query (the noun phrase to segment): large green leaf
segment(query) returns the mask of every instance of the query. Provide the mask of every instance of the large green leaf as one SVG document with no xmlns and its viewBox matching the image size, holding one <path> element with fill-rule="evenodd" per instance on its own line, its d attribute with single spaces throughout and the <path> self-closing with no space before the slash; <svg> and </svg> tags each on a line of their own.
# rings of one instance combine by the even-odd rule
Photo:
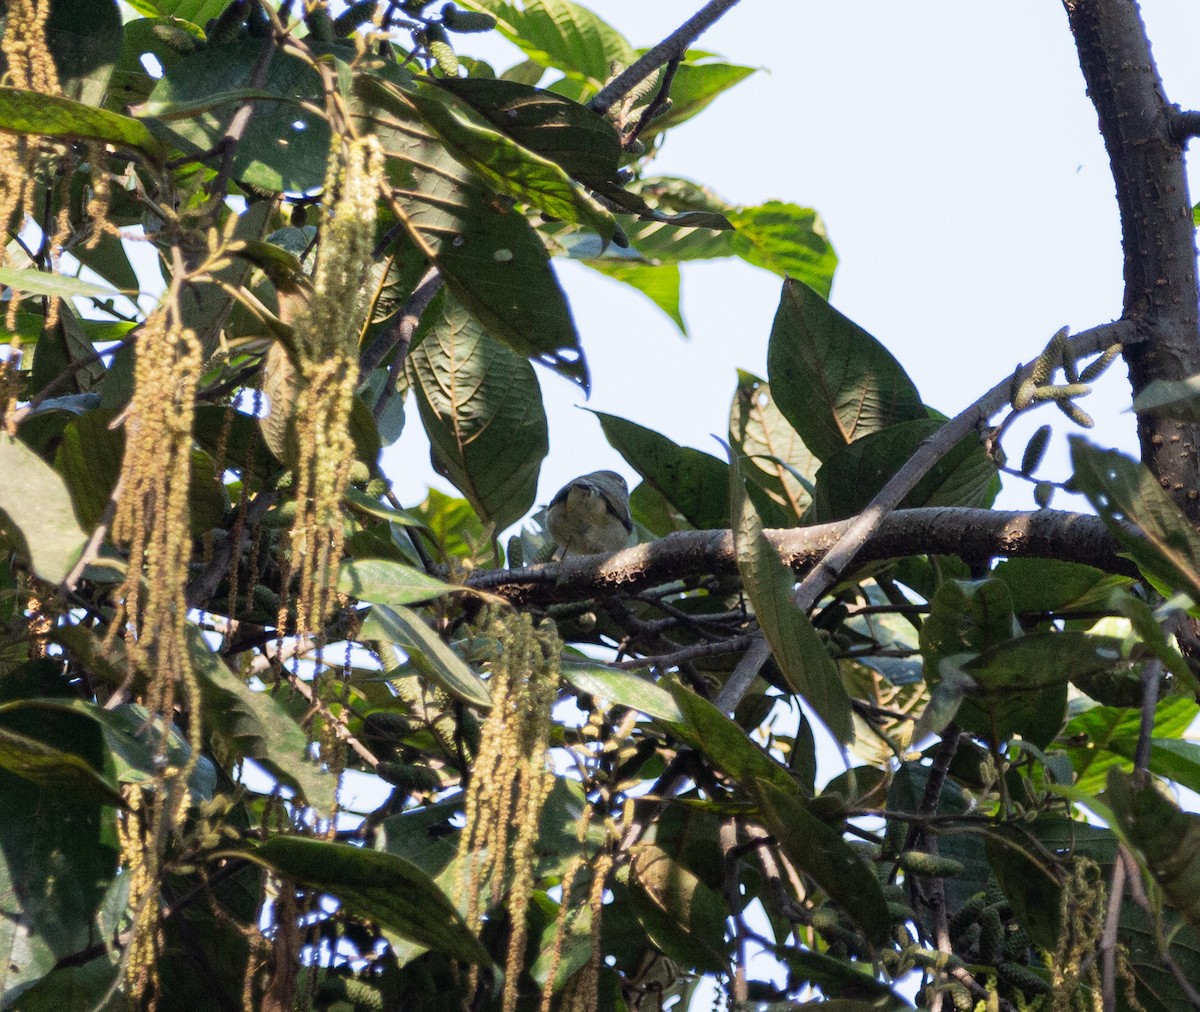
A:
<svg viewBox="0 0 1200 1012">
<path fill-rule="evenodd" d="M 642 477 L 660 495 L 696 529 L 721 529 L 729 526 L 728 497 L 728 466 L 724 461 L 695 449 L 679 446 L 658 432 L 616 416 L 596 411 L 606 439 Z"/>
<path fill-rule="evenodd" d="M 724 923 L 728 913 L 723 897 L 660 847 L 643 843 L 634 855 L 631 864 L 629 899 L 634 913 L 651 943 L 668 957 L 682 966 L 702 971 L 719 972 L 727 966 L 729 955 Z"/>
<path fill-rule="evenodd" d="M 497 19 L 498 30 L 530 58 L 544 65 L 563 71 L 570 78 L 597 91 L 610 76 L 613 60 L 627 67 L 636 59 L 636 52 L 620 34 L 590 10 L 569 0 L 530 0 L 519 7 L 504 0 L 466 0 L 464 5 L 493 14 Z"/>
<path fill-rule="evenodd" d="M 403 605 L 427 601 L 462 589 L 437 579 L 413 567 L 387 559 L 354 559 L 343 562 L 339 574 L 337 590 L 366 602 L 390 605 Z"/>
<path fill-rule="evenodd" d="M 70 99 L 7 87 L 0 87 L 0 130 L 14 133 L 98 141 L 141 152 L 154 160 L 159 158 L 165 149 L 140 120 L 103 109 L 92 107 Z"/>
<path fill-rule="evenodd" d="M 614 217 L 571 179 L 565 170 L 553 161 L 517 143 L 504 133 L 478 123 L 456 111 L 440 92 L 416 88 L 403 91 L 381 82 L 380 87 L 390 92 L 393 101 L 409 103 L 435 132 L 458 161 L 478 175 L 495 190 L 537 208 L 553 218 L 589 227 L 597 232 L 606 244 L 611 238 L 616 226 Z"/>
<path fill-rule="evenodd" d="M 906 421 L 929 418 L 915 387 L 895 358 L 878 341 L 832 307 L 813 290 L 799 281 L 785 280 L 768 347 L 768 376 L 778 407 L 818 459 L 827 460 L 840 448 L 869 434 Z"/>
<path fill-rule="evenodd" d="M 619 138 L 611 122 L 581 104 L 539 88 L 506 80 L 474 78 L 447 78 L 436 83 L 465 101 L 496 128 L 526 148 L 556 163 L 571 177 L 587 185 L 605 185 L 613 181 L 620 164 L 621 152 Z"/>
<path fill-rule="evenodd" d="M 890 915 L 874 870 L 860 858 L 837 830 L 818 819 L 791 794 L 781 790 L 771 782 L 758 781 L 759 808 L 765 825 L 794 865 L 813 879 L 832 901 L 843 909 L 860 928 L 871 944 L 883 944 L 890 932 Z"/>
<path fill-rule="evenodd" d="M 466 496 L 482 519 L 500 531 L 519 520 L 533 506 L 541 463 L 549 449 L 548 429 L 537 378 L 529 362 L 505 344 L 492 338 L 452 294 L 448 292 L 427 335 L 407 359 L 410 381 L 432 449 L 434 466 Z"/>
<path fill-rule="evenodd" d="M 761 487 L 788 520 L 787 527 L 800 522 L 811 500 L 811 484 L 818 467 L 818 462 L 776 406 L 769 384 L 751 374 L 739 370 L 739 381 L 732 404 L 729 428 L 729 443 L 742 458 L 741 466 L 747 479 Z"/>
<path fill-rule="evenodd" d="M 1200 816 L 1182 811 L 1149 781 L 1139 783 L 1116 767 L 1108 771 L 1106 798 L 1132 843 L 1141 850 L 1152 873 L 1162 887 L 1168 901 L 1195 927 L 1200 927 Z"/>
<path fill-rule="evenodd" d="M 861 512 L 894 474 L 907 462 L 920 444 L 943 426 L 940 420 L 928 418 L 903 422 L 865 435 L 827 457 L 817 473 L 813 500 L 812 521 L 820 524 L 846 518 Z M 993 502 L 1000 486 L 996 467 L 988 458 L 977 436 L 973 433 L 961 440 L 928 471 L 901 503 L 902 508 L 925 506 L 956 506 L 986 508 Z"/>
<path fill-rule="evenodd" d="M 338 777 L 320 767 L 310 754 L 308 736 L 279 700 L 269 692 L 253 689 L 236 676 L 209 647 L 199 629 L 189 624 L 187 628 L 190 659 L 200 687 L 203 718 L 206 726 L 219 740 L 222 753 L 232 759 L 252 758 L 283 783 L 299 791 L 305 802 L 320 811 L 330 811 L 338 785 Z"/>
<path fill-rule="evenodd" d="M 828 299 L 837 262 L 837 257 L 827 237 L 823 220 L 814 210 L 774 200 L 761 205 L 730 209 L 727 214 L 735 229 L 730 241 L 734 252 L 749 263 L 809 286 L 823 298 Z"/>
<path fill-rule="evenodd" d="M 269 191 L 301 192 L 323 187 L 331 133 L 326 119 L 314 110 L 301 107 L 301 101 L 323 106 L 323 91 L 319 75 L 307 63 L 276 48 L 273 52 L 261 91 L 278 97 L 276 101 L 256 101 L 246 128 L 233 154 L 232 177 Z M 218 145 L 242 102 L 237 96 L 213 107 L 207 100 L 224 92 L 236 96 L 250 79 L 264 47 L 262 38 L 243 38 L 226 45 L 208 45 L 170 64 L 148 98 L 157 115 L 147 121 L 156 134 L 195 158 L 208 152 Z M 184 108 L 200 103 L 194 114 L 182 119 L 170 116 L 172 109 Z"/>
<path fill-rule="evenodd" d="M 398 100 L 392 91 L 363 76 L 355 80 L 363 104 L 361 127 L 377 133 L 384 147 L 392 190 L 391 208 L 421 252 L 435 263 L 450 290 L 491 336 L 588 388 L 588 375 L 571 314 L 541 241 L 522 215 L 497 200 L 495 193 L 455 159 L 406 102 Z"/>
<path fill-rule="evenodd" d="M 807 702 L 839 742 L 853 741 L 854 732 L 850 700 L 838 671 L 810 619 L 793 601 L 796 578 L 763 535 L 761 520 L 745 492 L 736 459 L 730 469 L 733 534 L 738 568 L 758 622 L 771 647 L 772 654 L 790 688 Z"/>
<path fill-rule="evenodd" d="M 1020 632 L 1015 619 L 1011 592 L 1007 584 L 996 578 L 980 581 L 949 580 L 941 586 L 932 600 L 930 613 L 921 626 L 920 642 L 927 678 L 936 681 L 940 662 L 948 656 L 963 653 L 977 653 L 1010 640 Z"/>
<path fill-rule="evenodd" d="M 1146 467 L 1116 450 L 1103 450 L 1091 445 L 1080 436 L 1070 436 L 1070 447 L 1075 484 L 1101 516 L 1116 538 L 1124 545 L 1145 574 L 1172 589 L 1185 588 L 1194 601 L 1200 602 L 1200 538 L 1178 507 Z M 1142 538 L 1131 535 L 1123 521 L 1140 529 Z"/>
<path fill-rule="evenodd" d="M 58 961 L 78 954 L 95 942 L 93 918 L 117 869 L 115 809 L 94 794 L 68 795 L 52 784 L 45 787 L 0 769 L 0 795 L 18 816 L 0 820 L 0 953 L 0 993 L 10 996 L 50 971 Z M 36 739 L 48 747 L 70 754 L 95 771 L 104 770 L 104 748 L 98 725 L 81 714 L 62 711 L 47 712 L 28 707 L 7 712 L 2 719 L 6 733 Z M 6 673 L 4 698 L 16 691 L 39 695 L 61 689 L 61 667 L 44 659 Z"/>
<path fill-rule="evenodd" d="M 63 94 L 86 105 L 98 107 L 103 99 L 108 81 L 122 46 L 122 18 L 116 0 L 52 0 L 45 29 L 47 42 L 56 65 Z"/>
<path fill-rule="evenodd" d="M 561 667 L 561 675 L 568 684 L 581 693 L 585 693 L 614 704 L 628 707 L 669 722 L 680 722 L 684 717 L 669 692 L 643 675 L 608 667 L 596 661 L 572 660 L 564 658 Z"/>
<path fill-rule="evenodd" d="M 61 583 L 77 560 L 88 538 L 77 522 L 70 496 L 62 480 L 54 470 L 17 439 L 0 434 L 0 468 L 6 479 L 0 483 L 0 508 L 15 527 L 14 533 L 22 539 L 37 576 L 52 583 Z"/>
<path fill-rule="evenodd" d="M 244 855 L 298 885 L 336 896 L 351 914 L 373 920 L 411 940 L 438 950 L 462 962 L 484 966 L 491 965 L 491 957 L 463 920 L 453 902 L 422 869 L 395 854 L 295 836 L 276 836 Z"/>
<path fill-rule="evenodd" d="M 414 665 L 427 677 L 460 700 L 474 706 L 486 708 L 492 704 L 486 685 L 454 651 L 436 635 L 416 613 L 402 606 L 390 607 L 375 603 L 363 624 L 361 634 L 363 639 L 384 641 L 402 649 Z"/>
<path fill-rule="evenodd" d="M 680 270 L 674 263 L 648 264 L 626 259 L 599 257 L 583 260 L 587 266 L 608 277 L 637 289 L 670 317 L 683 334 L 688 334 L 682 314 L 680 299 Z"/>
<path fill-rule="evenodd" d="M 1011 558 L 1001 561 L 992 571 L 992 576 L 1006 583 L 1012 595 L 1014 611 L 1022 613 L 1085 610 L 1095 608 L 1105 603 L 1114 589 L 1128 585 L 1133 581 L 1128 577 L 1115 576 L 1083 564 L 1051 559 Z"/>
</svg>

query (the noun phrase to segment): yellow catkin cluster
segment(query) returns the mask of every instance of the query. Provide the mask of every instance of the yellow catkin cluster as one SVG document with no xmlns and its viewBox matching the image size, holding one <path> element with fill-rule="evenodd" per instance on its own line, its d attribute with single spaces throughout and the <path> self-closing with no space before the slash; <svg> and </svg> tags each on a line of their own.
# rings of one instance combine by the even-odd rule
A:
<svg viewBox="0 0 1200 1012">
<path fill-rule="evenodd" d="M 127 995 L 136 1001 L 145 1001 L 143 1007 L 151 1010 L 156 1007 L 157 977 L 156 962 L 160 941 L 157 903 L 158 885 L 158 852 L 151 839 L 153 833 L 147 825 L 146 814 L 142 808 L 142 786 L 134 784 L 124 791 L 128 807 L 118 818 L 116 827 L 123 871 L 129 882 L 128 903 L 132 918 L 131 934 L 124 955 L 124 975 Z"/>
<path fill-rule="evenodd" d="M 1070 872 L 1063 884 L 1060 903 L 1060 931 L 1051 967 L 1052 979 L 1051 1012 L 1102 1012 L 1102 992 L 1099 971 L 1094 957 L 1103 931 L 1107 902 L 1106 891 L 1099 867 L 1088 858 L 1077 858 L 1071 865 Z"/>
<path fill-rule="evenodd" d="M 330 220 L 323 225 L 311 300 L 294 328 L 301 364 L 301 386 L 294 413 L 298 455 L 295 478 L 297 511 L 290 538 L 291 572 L 297 576 L 297 632 L 319 635 L 332 603 L 343 546 L 341 500 L 348 484 L 355 450 L 349 432 L 350 413 L 358 378 L 357 352 L 363 305 L 362 292 L 371 260 L 379 182 L 383 165 L 382 151 L 375 137 L 343 143 L 335 138 L 325 189 L 328 198 L 336 196 Z"/>
<path fill-rule="evenodd" d="M 189 508 L 192 436 L 196 386 L 202 363 L 201 345 L 193 332 L 169 323 L 167 310 L 161 308 L 144 323 L 138 334 L 134 390 L 126 427 L 127 436 L 112 532 L 115 540 L 129 546 L 129 571 L 117 595 L 122 602 L 121 619 L 113 623 L 111 636 L 126 628 L 131 669 L 142 670 L 147 680 L 145 704 L 168 728 L 173 719 L 177 685 L 182 687 L 182 700 L 190 712 L 189 731 L 193 762 L 200 750 L 199 691 L 189 658 L 186 629 L 187 608 L 185 590 L 191 547 Z"/>
<path fill-rule="evenodd" d="M 507 953 L 502 1008 L 506 1012 L 516 1009 L 518 979 L 523 967 L 527 928 L 527 912 L 535 880 L 535 846 L 539 819 L 552 779 L 546 767 L 546 753 L 551 725 L 551 709 L 557 692 L 561 643 L 551 622 L 535 628 L 529 615 L 495 612 L 490 615 L 490 632 L 501 646 L 488 683 L 493 705 L 483 726 L 465 804 L 467 821 L 460 842 L 459 855 L 466 920 L 477 932 L 483 923 L 482 895 L 485 882 L 492 905 L 507 895 L 506 907 L 512 926 Z"/>
</svg>

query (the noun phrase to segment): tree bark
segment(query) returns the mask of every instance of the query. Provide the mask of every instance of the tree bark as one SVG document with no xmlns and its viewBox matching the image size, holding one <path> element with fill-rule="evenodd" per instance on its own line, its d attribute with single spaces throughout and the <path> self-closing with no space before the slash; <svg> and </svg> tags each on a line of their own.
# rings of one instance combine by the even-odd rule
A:
<svg viewBox="0 0 1200 1012">
<path fill-rule="evenodd" d="M 1184 165 L 1185 137 L 1177 127 L 1180 112 L 1168 102 L 1135 0 L 1064 0 L 1088 92 L 1096 108 L 1114 179 L 1122 232 L 1125 287 L 1122 318 L 1137 324 L 1139 340 L 1125 344 L 1124 353 L 1135 398 L 1153 380 L 1180 380 L 1200 372 L 1195 230 Z M 1200 427 L 1143 413 L 1137 418 L 1141 458 L 1194 524 L 1200 527 Z"/>
</svg>

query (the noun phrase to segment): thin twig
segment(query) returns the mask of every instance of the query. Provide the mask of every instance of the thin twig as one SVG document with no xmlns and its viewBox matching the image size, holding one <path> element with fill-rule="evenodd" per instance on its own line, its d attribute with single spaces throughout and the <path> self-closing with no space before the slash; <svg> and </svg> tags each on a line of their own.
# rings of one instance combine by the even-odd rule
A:
<svg viewBox="0 0 1200 1012">
<path fill-rule="evenodd" d="M 1123 898 L 1126 875 L 1125 863 L 1119 859 L 1114 862 L 1108 900 L 1108 907 L 1103 932 L 1098 946 L 1101 958 L 1102 984 L 1102 1004 L 1103 1012 L 1116 1012 L 1116 960 L 1118 936 L 1119 918 Z"/>
<path fill-rule="evenodd" d="M 624 138 L 624 145 L 627 151 L 631 145 L 647 127 L 669 100 L 671 87 L 680 63 L 680 57 L 675 57 L 668 62 L 658 89 L 654 97 L 643 111 L 636 124 Z"/>
<path fill-rule="evenodd" d="M 1142 673 L 1142 699 L 1138 739 L 1134 756 L 1134 776 L 1139 784 L 1144 784 L 1148 774 L 1156 710 L 1164 664 L 1158 658 L 1153 658 L 1145 664 Z"/>
<path fill-rule="evenodd" d="M 737 4 L 739 0 L 710 0 L 703 8 L 609 83 L 590 101 L 589 106 L 593 111 L 604 114 L 622 97 L 657 69 L 672 60 L 681 58 L 691 43 L 725 13 Z"/>
<path fill-rule="evenodd" d="M 383 331 L 360 357 L 360 371 L 365 375 L 382 363 L 388 356 L 392 356 L 387 382 L 374 406 L 374 415 L 377 422 L 396 393 L 396 386 L 405 364 L 414 334 L 423 314 L 433 299 L 445 284 L 436 267 L 431 267 L 420 280 L 399 313 L 394 324 Z"/>
</svg>

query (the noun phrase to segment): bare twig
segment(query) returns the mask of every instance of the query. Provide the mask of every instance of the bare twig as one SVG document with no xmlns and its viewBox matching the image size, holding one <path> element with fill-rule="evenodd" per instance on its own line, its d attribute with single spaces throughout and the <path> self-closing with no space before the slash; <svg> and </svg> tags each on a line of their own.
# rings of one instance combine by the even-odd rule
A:
<svg viewBox="0 0 1200 1012">
<path fill-rule="evenodd" d="M 623 140 L 627 150 L 666 104 L 670 97 L 670 89 L 679 66 L 681 60 L 677 57 L 670 60 L 667 65 L 655 96 L 643 111 L 637 122 Z"/>
<path fill-rule="evenodd" d="M 703 8 L 604 87 L 589 103 L 589 108 L 603 115 L 622 97 L 657 69 L 672 60 L 681 58 L 691 43 L 725 13 L 737 4 L 739 0 L 710 0 Z"/>
<path fill-rule="evenodd" d="M 1103 1012 L 1116 1012 L 1116 949 L 1118 938 L 1119 917 L 1123 899 L 1126 871 L 1124 862 L 1118 858 L 1114 863 L 1109 893 L 1108 904 L 1103 932 L 1098 948 L 1101 957 L 1102 987 L 1102 1004 Z"/>
<path fill-rule="evenodd" d="M 1156 658 L 1152 658 L 1145 665 L 1142 672 L 1142 700 L 1139 727 L 1139 734 L 1134 756 L 1134 776 L 1139 783 L 1145 783 L 1148 774 L 1156 710 L 1163 671 L 1163 662 Z"/>
</svg>

